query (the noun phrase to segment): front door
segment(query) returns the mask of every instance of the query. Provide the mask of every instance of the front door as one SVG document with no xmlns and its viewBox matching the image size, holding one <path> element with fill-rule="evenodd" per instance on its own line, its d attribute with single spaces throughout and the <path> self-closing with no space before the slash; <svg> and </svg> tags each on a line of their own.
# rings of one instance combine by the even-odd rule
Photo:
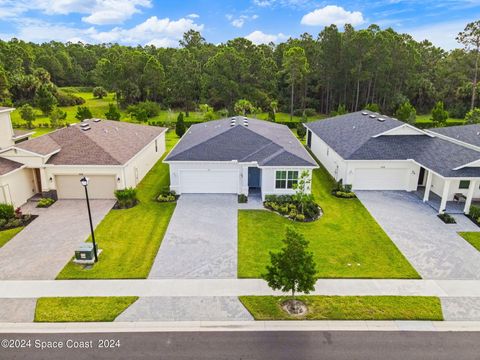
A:
<svg viewBox="0 0 480 360">
<path fill-rule="evenodd" d="M 418 181 L 417 185 L 421 186 L 425 185 L 425 168 L 421 167 L 420 170 Z"/>
<path fill-rule="evenodd" d="M 259 188 L 261 187 L 260 183 L 261 179 L 261 171 L 259 168 L 255 167 L 249 167 L 248 170 L 248 184 L 249 188 Z"/>
</svg>

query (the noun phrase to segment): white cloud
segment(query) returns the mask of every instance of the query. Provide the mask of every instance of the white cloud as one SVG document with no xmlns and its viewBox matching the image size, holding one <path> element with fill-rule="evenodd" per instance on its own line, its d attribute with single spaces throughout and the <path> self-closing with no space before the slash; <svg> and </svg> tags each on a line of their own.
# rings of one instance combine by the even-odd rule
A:
<svg viewBox="0 0 480 360">
<path fill-rule="evenodd" d="M 332 24 L 339 25 L 343 25 L 348 23 L 354 26 L 364 23 L 364 19 L 362 13 L 358 11 L 350 12 L 341 7 L 334 5 L 329 5 L 322 8 L 313 11 L 303 16 L 301 20 L 301 24 L 305 25 L 314 26 L 327 26 Z"/>
<path fill-rule="evenodd" d="M 82 20 L 85 22 L 98 25 L 113 24 L 119 24 L 130 18 L 135 14 L 141 12 L 141 8 L 147 8 L 152 6 L 151 0 L 0 0 L 0 15 L 11 17 L 18 16 L 29 11 L 40 11 L 49 15 L 68 15 L 74 13 L 83 14 Z"/>
<path fill-rule="evenodd" d="M 231 14 L 226 14 L 225 17 L 230 21 L 231 25 L 237 28 L 242 28 L 246 21 L 250 21 L 258 19 L 259 16 L 257 14 L 251 15 L 240 15 L 239 17 L 235 17 Z"/>
<path fill-rule="evenodd" d="M 304 8 L 309 6 L 310 5 L 316 1 L 314 0 L 253 0 L 253 4 L 259 7 L 278 7 L 276 6 L 295 8 Z"/>
<path fill-rule="evenodd" d="M 463 18 L 463 20 L 457 21 L 447 22 L 407 29 L 398 29 L 398 31 L 410 34 L 415 39 L 418 41 L 422 41 L 426 39 L 433 43 L 435 45 L 447 50 L 463 47 L 455 39 L 458 33 L 464 30 L 465 24 L 470 21 L 474 21 L 475 19 L 468 20 Z"/>
<path fill-rule="evenodd" d="M 14 34 L 2 34 L 2 38 L 10 38 L 14 36 L 27 41 L 38 42 L 44 42 L 53 40 L 66 42 L 67 41 L 76 42 L 79 38 L 82 42 L 89 43 L 103 43 L 116 42 L 128 45 L 138 45 L 153 44 L 156 46 L 177 46 L 184 33 L 190 29 L 202 31 L 204 26 L 189 18 L 182 18 L 175 20 L 171 20 L 167 18 L 160 19 L 154 16 L 131 28 L 115 27 L 107 31 L 100 31 L 93 26 L 88 28 L 71 27 L 63 24 L 54 24 L 34 19 L 24 18 L 17 23 L 18 27 L 18 32 Z"/>
<path fill-rule="evenodd" d="M 267 34 L 259 30 L 256 30 L 249 34 L 250 35 L 245 36 L 245 38 L 251 41 L 255 44 L 267 44 L 271 42 L 275 43 L 281 41 L 285 40 L 289 38 L 290 37 L 282 33 L 274 34 Z"/>
<path fill-rule="evenodd" d="M 195 19 L 200 17 L 201 16 L 195 13 L 192 13 L 188 15 L 185 17 Z"/>
<path fill-rule="evenodd" d="M 230 23 L 235 27 L 239 28 L 243 27 L 245 20 L 242 18 L 237 18 L 239 19 L 235 19 Z"/>
</svg>

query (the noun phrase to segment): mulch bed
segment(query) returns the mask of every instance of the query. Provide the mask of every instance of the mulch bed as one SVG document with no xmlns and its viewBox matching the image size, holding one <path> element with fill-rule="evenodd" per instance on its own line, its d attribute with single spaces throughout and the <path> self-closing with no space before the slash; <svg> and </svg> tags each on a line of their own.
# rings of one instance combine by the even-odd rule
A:
<svg viewBox="0 0 480 360">
<path fill-rule="evenodd" d="M 0 231 L 13 229 L 16 228 L 21 227 L 25 227 L 28 225 L 38 217 L 38 215 L 32 215 L 26 214 L 28 215 L 22 215 L 20 219 L 22 220 L 21 224 L 17 226 L 8 226 L 0 227 Z"/>
<path fill-rule="evenodd" d="M 133 205 L 126 207 L 121 207 L 118 201 L 117 201 L 113 207 L 114 210 L 120 210 L 129 209 L 134 207 L 138 205 L 139 203 L 138 199 Z"/>
</svg>

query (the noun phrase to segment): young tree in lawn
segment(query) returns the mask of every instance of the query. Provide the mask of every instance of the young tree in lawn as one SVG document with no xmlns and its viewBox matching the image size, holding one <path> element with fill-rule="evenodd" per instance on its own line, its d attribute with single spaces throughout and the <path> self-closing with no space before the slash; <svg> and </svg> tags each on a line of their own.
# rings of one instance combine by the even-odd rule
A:
<svg viewBox="0 0 480 360">
<path fill-rule="evenodd" d="M 92 93 L 94 97 L 100 99 L 104 99 L 102 98 L 108 95 L 108 93 L 105 89 L 105 88 L 101 86 L 98 86 L 94 88 Z"/>
<path fill-rule="evenodd" d="M 400 105 L 396 112 L 395 111 L 395 116 L 400 120 L 407 123 L 411 124 L 415 123 L 416 119 L 416 112 L 415 108 L 411 105 L 409 101 L 407 101 Z"/>
<path fill-rule="evenodd" d="M 438 126 L 444 125 L 445 124 L 447 120 L 449 115 L 447 111 L 444 108 L 444 104 L 442 101 L 438 101 L 432 110 L 432 121 Z"/>
<path fill-rule="evenodd" d="M 53 93 L 51 84 L 42 84 L 37 90 L 35 96 L 35 102 L 36 104 L 44 114 L 48 115 L 52 110 L 57 103 L 57 99 Z"/>
<path fill-rule="evenodd" d="M 77 112 L 75 116 L 76 119 L 81 121 L 92 118 L 93 116 L 89 108 L 85 106 L 78 106 L 77 108 Z"/>
<path fill-rule="evenodd" d="M 121 115 L 118 109 L 114 104 L 110 103 L 109 104 L 109 108 L 107 112 L 105 113 L 105 117 L 109 120 L 119 121 L 121 117 Z"/>
<path fill-rule="evenodd" d="M 473 108 L 475 109 L 471 110 L 466 114 L 465 119 L 468 124 L 476 124 L 480 123 L 480 108 Z"/>
<path fill-rule="evenodd" d="M 307 121 L 307 118 L 305 112 L 302 117 L 302 118 L 301 122 L 297 123 L 297 134 L 299 138 L 303 140 L 306 135 L 306 129 L 304 125 Z"/>
<path fill-rule="evenodd" d="M 283 70 L 287 77 L 287 81 L 291 88 L 290 111 L 290 121 L 293 117 L 295 89 L 296 84 L 301 82 L 309 71 L 308 61 L 303 48 L 296 46 L 294 46 L 285 51 L 283 59 Z"/>
<path fill-rule="evenodd" d="M 311 179 L 310 172 L 304 169 L 301 173 L 296 185 L 294 187 L 295 193 L 293 196 L 296 201 L 300 204 L 300 213 L 304 215 L 304 211 L 305 205 L 313 200 L 313 195 L 309 194 L 308 191 L 310 188 L 311 183 Z"/>
<path fill-rule="evenodd" d="M 56 128 L 60 127 L 60 121 L 65 120 L 67 115 L 63 110 L 57 107 L 56 107 L 51 111 L 50 116 L 50 123 L 52 128 Z"/>
<path fill-rule="evenodd" d="M 278 101 L 274 100 L 270 102 L 270 106 L 271 110 L 272 111 L 275 116 L 278 109 Z"/>
<path fill-rule="evenodd" d="M 33 127 L 33 121 L 35 120 L 36 116 L 33 107 L 28 104 L 25 104 L 19 108 L 20 115 L 23 120 L 25 120 L 28 129 L 32 129 Z"/>
<path fill-rule="evenodd" d="M 182 137 L 186 131 L 186 127 L 184 121 L 184 117 L 182 112 L 180 112 L 177 118 L 176 124 L 175 131 L 178 137 Z"/>
<path fill-rule="evenodd" d="M 475 63 L 473 75 L 471 101 L 470 110 L 473 110 L 475 106 L 476 94 L 477 90 L 479 57 L 480 55 L 480 20 L 475 21 L 467 24 L 463 32 L 460 32 L 456 38 L 457 41 L 464 45 L 467 50 L 473 49 L 475 56 Z"/>
<path fill-rule="evenodd" d="M 291 292 L 291 309 L 294 314 L 297 310 L 295 298 L 295 293 L 302 292 L 307 294 L 315 289 L 314 287 L 316 280 L 316 265 L 313 257 L 313 253 L 308 250 L 309 243 L 302 234 L 298 232 L 292 227 L 287 227 L 286 232 L 286 236 L 282 241 L 284 245 L 280 251 L 275 253 L 270 252 L 271 263 L 267 267 L 267 272 L 261 276 L 273 290 L 280 290 L 284 292 Z"/>
</svg>

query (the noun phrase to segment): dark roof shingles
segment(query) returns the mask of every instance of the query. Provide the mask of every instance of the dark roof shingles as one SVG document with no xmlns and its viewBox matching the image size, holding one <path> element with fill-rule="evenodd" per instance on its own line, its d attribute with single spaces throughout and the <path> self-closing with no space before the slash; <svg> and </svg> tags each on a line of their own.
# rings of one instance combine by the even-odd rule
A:
<svg viewBox="0 0 480 360">
<path fill-rule="evenodd" d="M 11 172 L 24 166 L 23 164 L 10 160 L 4 158 L 0 158 L 0 176 L 7 174 Z"/>
</svg>

